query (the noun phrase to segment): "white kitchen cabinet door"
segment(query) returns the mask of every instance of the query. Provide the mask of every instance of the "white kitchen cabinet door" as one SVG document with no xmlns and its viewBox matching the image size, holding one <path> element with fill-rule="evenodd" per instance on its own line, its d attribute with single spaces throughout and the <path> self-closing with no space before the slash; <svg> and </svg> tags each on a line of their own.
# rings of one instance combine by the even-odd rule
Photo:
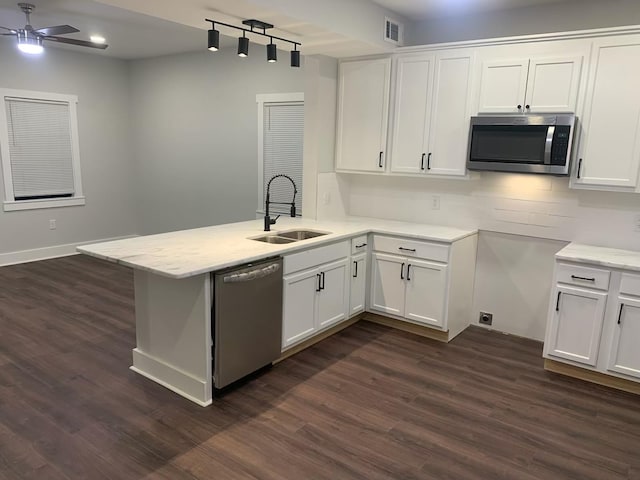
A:
<svg viewBox="0 0 640 480">
<path fill-rule="evenodd" d="M 336 156 L 337 170 L 364 171 L 384 171 L 388 117 L 391 59 L 382 59 L 344 62 L 339 65 L 339 89 Z"/>
<path fill-rule="evenodd" d="M 365 253 L 352 257 L 351 261 L 350 296 L 350 308 L 349 315 L 350 317 L 358 314 L 365 310 L 366 285 L 367 271 L 366 253 Z"/>
<path fill-rule="evenodd" d="M 433 76 L 434 55 L 414 55 L 399 58 L 397 64 L 395 114 L 393 125 L 393 133 L 391 163 L 391 171 L 399 173 L 419 173 L 426 170 L 426 154 L 429 130 Z"/>
<path fill-rule="evenodd" d="M 638 343 L 640 336 L 640 301 L 622 297 L 624 298 L 619 298 L 616 313 L 616 323 L 609 358 L 608 369 L 615 372 L 640 378 L 640 347 Z"/>
<path fill-rule="evenodd" d="M 347 318 L 349 305 L 349 279 L 348 259 L 344 259 L 319 267 L 320 279 L 320 291 L 318 292 L 317 327 L 320 330 Z"/>
<path fill-rule="evenodd" d="M 575 113 L 577 106 L 577 101 L 583 61 L 583 56 L 569 57 L 535 58 L 530 60 L 525 102 L 525 113 L 552 112 L 564 112 Z"/>
<path fill-rule="evenodd" d="M 482 63 L 480 92 L 479 113 L 517 113 L 523 111 L 529 63 L 528 57 L 509 60 L 487 61 Z"/>
<path fill-rule="evenodd" d="M 406 286 L 405 317 L 429 326 L 444 328 L 445 318 L 445 310 L 447 287 L 447 266 L 440 264 L 412 259 L 408 259 L 406 275 Z"/>
<path fill-rule="evenodd" d="M 407 262 L 406 258 L 386 254 L 374 253 L 372 256 L 371 269 L 371 309 L 384 313 L 399 316 L 404 316 L 405 302 L 405 270 Z"/>
<path fill-rule="evenodd" d="M 282 347 L 284 348 L 312 335 L 316 330 L 317 291 L 319 287 L 319 269 L 312 269 L 284 277 L 283 304 L 283 338 Z"/>
<path fill-rule="evenodd" d="M 467 50 L 439 53 L 436 58 L 434 82 L 434 89 L 431 116 L 431 122 L 427 156 L 427 173 L 433 175 L 464 176 L 466 172 L 467 140 L 469 134 L 471 110 L 470 104 L 472 91 L 473 53 Z"/>
<path fill-rule="evenodd" d="M 627 187 L 637 187 L 640 162 L 640 96 L 638 92 L 638 78 L 640 78 L 640 35 L 628 38 L 596 40 L 594 44 L 593 57 L 593 67 L 588 81 L 585 111 L 582 120 L 583 126 L 576 170 L 576 184 Z"/>
<path fill-rule="evenodd" d="M 557 286 L 553 300 L 555 304 L 555 309 L 552 313 L 550 329 L 548 354 L 554 356 L 578 362 L 592 367 L 596 365 L 607 299 L 607 293 L 593 291 L 565 286 Z"/>
</svg>

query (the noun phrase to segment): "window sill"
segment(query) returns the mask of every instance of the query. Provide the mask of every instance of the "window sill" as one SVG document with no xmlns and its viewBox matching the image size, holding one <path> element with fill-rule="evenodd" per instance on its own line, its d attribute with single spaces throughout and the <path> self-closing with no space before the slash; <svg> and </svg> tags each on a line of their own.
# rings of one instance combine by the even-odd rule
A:
<svg viewBox="0 0 640 480">
<path fill-rule="evenodd" d="M 17 211 L 37 209 L 52 208 L 75 206 L 80 206 L 85 205 L 85 196 L 80 197 L 53 199 L 26 200 L 22 201 L 5 201 L 3 207 L 5 211 Z"/>
</svg>

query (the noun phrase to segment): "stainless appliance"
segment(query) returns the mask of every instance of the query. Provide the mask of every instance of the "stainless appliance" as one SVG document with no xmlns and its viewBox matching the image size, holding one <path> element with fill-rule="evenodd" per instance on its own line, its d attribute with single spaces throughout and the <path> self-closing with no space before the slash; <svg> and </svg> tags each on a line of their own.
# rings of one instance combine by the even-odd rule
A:
<svg viewBox="0 0 640 480">
<path fill-rule="evenodd" d="M 543 114 L 541 115 L 495 116 L 477 116 L 471 118 L 469 149 L 467 164 L 468 170 L 483 170 L 509 172 L 536 173 L 559 175 L 569 175 L 571 150 L 576 119 L 573 114 Z"/>
<path fill-rule="evenodd" d="M 282 258 L 273 258 L 232 268 L 214 273 L 214 300 L 212 309 L 213 329 L 213 382 L 215 388 L 220 389 L 263 367 L 269 365 L 281 355 L 283 290 L 282 271 Z"/>
</svg>

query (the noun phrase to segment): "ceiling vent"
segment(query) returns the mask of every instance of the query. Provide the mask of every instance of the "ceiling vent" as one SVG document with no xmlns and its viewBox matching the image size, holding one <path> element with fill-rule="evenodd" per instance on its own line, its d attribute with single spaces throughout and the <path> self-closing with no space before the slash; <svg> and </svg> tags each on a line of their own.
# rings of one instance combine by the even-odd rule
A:
<svg viewBox="0 0 640 480">
<path fill-rule="evenodd" d="M 403 34 L 404 26 L 398 22 L 386 17 L 385 19 L 385 23 L 384 40 L 388 42 L 399 46 L 403 46 Z"/>
</svg>

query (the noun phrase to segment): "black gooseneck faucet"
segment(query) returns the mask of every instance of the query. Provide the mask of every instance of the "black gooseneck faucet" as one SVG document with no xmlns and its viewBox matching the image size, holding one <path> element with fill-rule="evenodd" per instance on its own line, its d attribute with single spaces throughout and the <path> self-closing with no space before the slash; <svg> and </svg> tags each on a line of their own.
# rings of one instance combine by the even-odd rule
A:
<svg viewBox="0 0 640 480">
<path fill-rule="evenodd" d="M 296 215 L 295 198 L 296 200 L 297 189 L 296 185 L 293 179 L 287 175 L 283 174 L 279 174 L 272 177 L 269 181 L 267 185 L 266 199 L 265 206 L 264 227 L 264 231 L 270 231 L 270 226 L 275 224 L 280 215 L 276 216 L 275 220 L 270 218 L 269 207 L 272 204 L 286 205 L 290 205 L 290 209 L 291 217 L 295 217 Z M 293 186 L 294 190 L 293 198 L 291 202 L 270 202 L 270 188 L 271 184 L 275 179 L 280 177 L 285 178 L 289 180 Z"/>
</svg>

